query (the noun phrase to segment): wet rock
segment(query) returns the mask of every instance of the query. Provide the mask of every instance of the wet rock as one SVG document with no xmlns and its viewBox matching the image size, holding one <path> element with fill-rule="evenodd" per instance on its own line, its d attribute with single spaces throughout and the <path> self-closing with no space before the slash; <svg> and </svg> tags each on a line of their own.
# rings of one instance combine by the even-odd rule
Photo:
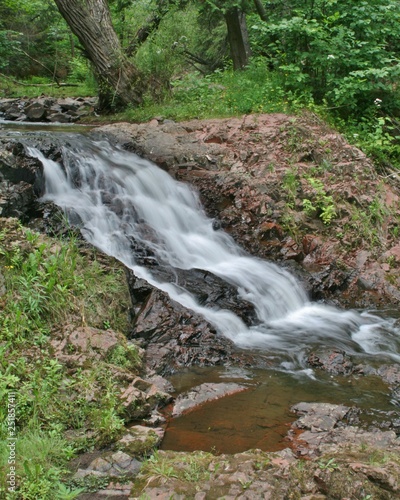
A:
<svg viewBox="0 0 400 500">
<path fill-rule="evenodd" d="M 319 272 L 311 272 L 313 289 L 313 299 L 319 299 L 325 296 L 328 292 L 332 295 L 338 296 L 338 292 L 343 292 L 348 288 L 354 277 L 354 270 L 349 269 L 338 266 L 336 262 L 333 262 Z"/>
<path fill-rule="evenodd" d="M 145 359 L 147 368 L 164 375 L 183 367 L 192 365 L 211 366 L 234 361 L 241 365 L 248 364 L 255 365 L 254 356 L 248 353 L 239 351 L 230 340 L 220 335 L 199 315 L 187 309 L 171 299 L 167 294 L 153 288 L 143 280 L 136 280 L 133 274 L 128 272 L 129 286 L 133 304 L 134 316 L 132 320 L 131 338 L 142 339 L 146 349 Z M 201 294 L 200 301 L 209 302 L 214 297 L 218 305 L 218 299 L 227 300 L 226 296 L 221 289 L 206 291 L 203 294 L 201 281 L 193 282 L 194 291 Z M 207 273 L 201 273 L 207 281 Z M 192 279 L 188 273 L 188 279 Z"/>
<path fill-rule="evenodd" d="M 400 406 L 400 369 L 399 365 L 382 365 L 375 373 L 382 378 L 389 386 L 391 390 L 392 401 L 396 406 Z M 394 426 L 398 428 L 400 422 L 396 421 L 398 423 L 394 422 Z"/>
<path fill-rule="evenodd" d="M 400 440 L 393 431 L 383 431 L 376 429 L 368 431 L 357 426 L 347 425 L 345 421 L 351 409 L 341 405 L 335 405 L 324 403 L 300 403 L 291 409 L 300 415 L 299 419 L 292 424 L 293 431 L 289 438 L 292 442 L 292 446 L 299 456 L 315 457 L 323 453 L 336 453 L 342 450 L 353 448 L 357 449 L 360 445 L 377 449 L 390 451 L 397 454 L 400 450 Z"/>
<path fill-rule="evenodd" d="M 50 115 L 49 115 L 48 119 L 50 122 L 57 123 L 67 123 L 71 122 L 71 117 L 68 115 L 64 113 L 58 112 L 60 113 L 54 113 Z"/>
<path fill-rule="evenodd" d="M 400 366 L 398 365 L 383 365 L 377 370 L 377 374 L 387 383 L 392 387 L 400 385 Z"/>
<path fill-rule="evenodd" d="M 351 408 L 344 406 L 325 403 L 299 403 L 290 409 L 299 415 L 301 417 L 292 425 L 298 428 L 313 430 L 315 432 L 319 432 L 332 430 L 337 425 L 339 421 L 343 420 Z"/>
<path fill-rule="evenodd" d="M 398 475 L 397 469 L 394 474 L 390 471 L 391 467 L 393 470 L 393 465 L 385 468 L 376 466 L 356 463 L 349 464 L 351 469 L 355 472 L 360 472 L 364 475 L 371 481 L 378 484 L 385 490 L 390 492 L 395 493 L 399 491 L 399 478 L 395 476 Z"/>
<path fill-rule="evenodd" d="M 83 115 L 94 114 L 94 110 L 98 99 L 89 97 L 74 99 L 75 98 L 55 99 L 48 98 L 26 99 L 0 99 L 0 112 L 4 113 L 5 120 L 18 121 L 45 122 L 54 122 L 65 123 L 78 120 Z"/>
<path fill-rule="evenodd" d="M 22 144 L 16 141 L 5 138 L 0 139 L 0 216 L 5 217 L 17 217 L 24 220 L 31 214 L 37 210 L 37 198 L 43 194 L 44 187 L 43 172 L 43 168 L 41 164 L 38 160 L 26 157 L 24 153 L 24 148 Z"/>
<path fill-rule="evenodd" d="M 209 402 L 241 392 L 248 389 L 248 387 L 234 383 L 205 383 L 192 389 L 187 393 L 179 395 L 174 404 L 172 412 L 172 417 L 177 417 L 194 409 L 197 407 Z"/>
<path fill-rule="evenodd" d="M 170 393 L 174 391 L 174 388 L 172 384 L 165 378 L 159 375 L 155 374 L 152 374 L 151 372 L 146 375 L 146 380 L 151 383 L 155 385 L 159 390 L 163 392 Z"/>
<path fill-rule="evenodd" d="M 44 120 L 45 119 L 47 114 L 47 110 L 45 106 L 42 104 L 38 102 L 33 102 L 33 103 L 26 107 L 24 109 L 27 116 L 30 121 L 35 121 L 35 122 Z"/>
<path fill-rule="evenodd" d="M 373 290 L 375 287 L 373 282 L 366 279 L 362 277 L 359 277 L 356 283 L 358 287 L 362 290 Z"/>
<path fill-rule="evenodd" d="M 354 366 L 349 356 L 345 352 L 340 350 L 334 349 L 334 350 L 319 352 L 313 352 L 309 355 L 307 360 L 308 364 L 314 368 L 322 369 L 323 370 L 334 375 L 350 375 L 354 370 Z"/>
</svg>

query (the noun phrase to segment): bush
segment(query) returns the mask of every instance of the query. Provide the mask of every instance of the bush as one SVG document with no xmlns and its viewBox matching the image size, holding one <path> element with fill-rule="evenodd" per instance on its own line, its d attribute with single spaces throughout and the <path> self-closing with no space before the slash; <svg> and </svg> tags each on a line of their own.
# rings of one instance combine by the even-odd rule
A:
<svg viewBox="0 0 400 500">
<path fill-rule="evenodd" d="M 300 92 L 306 87 L 311 89 L 314 100 L 318 103 L 326 102 L 328 107 L 333 107 L 343 116 L 364 112 L 374 105 L 375 99 L 380 99 L 382 110 L 391 113 L 400 111 L 397 83 L 400 72 L 399 60 L 400 34 L 400 4 L 392 0 L 378 0 L 355 2 L 347 0 L 317 0 L 311 4 L 293 1 L 288 12 L 276 12 L 271 18 L 271 23 L 254 22 L 251 27 L 253 45 L 256 53 L 268 53 L 270 64 L 281 72 L 282 82 L 286 89 Z"/>
</svg>

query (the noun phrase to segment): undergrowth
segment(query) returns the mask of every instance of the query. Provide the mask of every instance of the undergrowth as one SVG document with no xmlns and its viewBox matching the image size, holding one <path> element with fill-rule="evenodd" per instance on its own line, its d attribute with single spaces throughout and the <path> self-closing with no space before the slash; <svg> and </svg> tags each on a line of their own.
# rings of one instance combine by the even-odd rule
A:
<svg viewBox="0 0 400 500">
<path fill-rule="evenodd" d="M 122 113 L 84 118 L 86 122 L 107 123 L 119 121 L 145 122 L 157 117 L 179 121 L 196 118 L 201 119 L 230 117 L 253 113 L 285 113 L 298 114 L 306 110 L 315 113 L 341 132 L 351 144 L 358 146 L 375 161 L 378 170 L 386 173 L 388 169 L 400 169 L 400 124 L 397 117 L 388 113 L 383 107 L 382 100 L 378 98 L 370 102 L 363 111 L 350 112 L 345 117 L 342 107 L 335 108 L 332 104 L 324 101 L 316 103 L 311 87 L 300 82 L 297 86 L 289 86 L 287 79 L 290 77 L 281 71 L 270 70 L 264 58 L 257 56 L 245 70 L 236 72 L 227 67 L 206 75 L 191 71 L 172 77 L 169 90 L 164 91 L 162 97 L 154 96 L 151 88 L 145 97 L 141 106 L 128 108 Z M 37 97 L 44 94 L 56 97 L 96 95 L 96 89 L 92 80 L 77 83 L 78 87 L 67 87 L 47 86 L 49 81 L 41 77 L 40 82 L 36 80 L 27 83 L 44 86 L 20 86 L 0 79 L 0 95 L 14 96 Z"/>
<path fill-rule="evenodd" d="M 67 327 L 88 326 L 118 330 L 126 330 L 128 296 L 122 268 L 114 261 L 102 262 L 94 250 L 83 251 L 75 237 L 63 240 L 44 237 L 23 227 L 15 219 L 1 219 L 0 242 L 0 456 L 0 496 L 7 499 L 38 500 L 75 498 L 81 490 L 71 491 L 64 482 L 68 462 L 78 453 L 91 448 L 94 444 L 105 445 L 117 437 L 124 425 L 118 387 L 112 376 L 113 366 L 135 370 L 140 366 L 140 356 L 133 345 L 114 351 L 107 359 L 70 370 L 56 359 L 52 342 L 60 329 Z M 9 490 L 10 473 L 15 474 L 16 492 Z M 9 448 L 15 437 L 15 449 Z"/>
</svg>

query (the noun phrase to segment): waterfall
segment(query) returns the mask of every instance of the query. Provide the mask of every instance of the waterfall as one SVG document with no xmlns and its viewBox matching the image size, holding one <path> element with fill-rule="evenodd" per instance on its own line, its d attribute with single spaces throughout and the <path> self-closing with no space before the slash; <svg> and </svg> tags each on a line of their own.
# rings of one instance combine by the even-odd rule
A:
<svg viewBox="0 0 400 500">
<path fill-rule="evenodd" d="M 28 153 L 43 163 L 46 182 L 44 200 L 50 200 L 64 209 L 72 222 L 78 222 L 84 237 L 96 247 L 120 260 L 137 275 L 167 293 L 174 300 L 205 317 L 221 333 L 243 348 L 260 348 L 273 352 L 292 352 L 294 358 L 314 345 L 343 347 L 347 352 L 389 356 L 399 360 L 399 336 L 392 320 L 384 320 L 368 312 L 344 311 L 324 305 L 309 302 L 305 291 L 290 273 L 276 265 L 248 255 L 224 231 L 213 229 L 213 221 L 206 216 L 196 192 L 187 185 L 176 181 L 156 165 L 103 140 L 94 141 L 79 135 L 68 137 L 67 145 L 63 147 L 62 164 L 45 158 L 39 150 L 27 146 Z M 145 267 L 139 264 L 132 248 L 132 241 L 139 243 L 160 264 L 186 270 L 197 269 L 208 271 L 236 287 L 240 298 L 253 304 L 257 317 L 257 323 L 249 327 L 231 311 L 200 305 L 189 291 L 173 283 L 160 281 Z"/>
</svg>

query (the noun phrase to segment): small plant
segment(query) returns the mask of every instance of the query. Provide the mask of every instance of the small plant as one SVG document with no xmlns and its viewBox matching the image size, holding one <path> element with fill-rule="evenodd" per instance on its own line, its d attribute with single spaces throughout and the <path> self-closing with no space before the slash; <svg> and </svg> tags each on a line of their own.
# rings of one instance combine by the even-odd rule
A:
<svg viewBox="0 0 400 500">
<path fill-rule="evenodd" d="M 246 481 L 242 480 L 239 479 L 239 483 L 240 482 L 243 489 L 243 490 L 247 490 L 251 485 L 254 482 L 251 480 Z"/>
<path fill-rule="evenodd" d="M 308 181 L 313 189 L 314 193 L 314 198 L 313 202 L 307 198 L 303 202 L 303 208 L 307 215 L 311 216 L 315 214 L 313 213 L 319 212 L 319 217 L 325 225 L 329 225 L 336 216 L 335 204 L 332 196 L 327 194 L 325 190 L 322 182 L 318 179 L 312 178 L 308 178 Z"/>
<path fill-rule="evenodd" d="M 317 210 L 317 209 L 312 203 L 309 199 L 304 199 L 303 202 L 303 209 L 307 216 L 312 217 L 314 216 Z"/>
<path fill-rule="evenodd" d="M 296 168 L 291 168 L 285 173 L 282 184 L 283 189 L 287 192 L 288 200 L 287 204 L 290 208 L 294 208 L 298 189 L 299 185 L 298 173 Z"/>
<path fill-rule="evenodd" d="M 56 498 L 59 500 L 73 500 L 78 497 L 81 493 L 85 492 L 85 488 L 71 489 L 68 487 L 63 483 L 59 483 L 57 492 L 56 493 Z"/>
<path fill-rule="evenodd" d="M 178 475 L 174 466 L 172 462 L 167 459 L 162 458 L 157 450 L 155 453 L 145 462 L 144 467 L 144 471 L 147 475 L 151 476 L 169 478 L 178 478 Z"/>
<path fill-rule="evenodd" d="M 256 461 L 254 464 L 254 469 L 259 471 L 265 469 L 270 465 L 271 461 L 268 457 L 264 460 Z"/>
<path fill-rule="evenodd" d="M 325 461 L 322 460 L 318 462 L 318 465 L 321 470 L 327 470 L 331 472 L 335 470 L 339 467 L 334 458 L 330 458 L 332 459 Z"/>
<path fill-rule="evenodd" d="M 390 267 L 390 268 L 394 268 L 396 265 L 396 259 L 394 255 L 390 255 L 386 260 Z"/>
<path fill-rule="evenodd" d="M 388 210 L 387 209 L 383 203 L 379 195 L 376 195 L 374 199 L 370 205 L 369 206 L 369 214 L 370 212 L 372 222 L 376 224 L 381 224 L 383 223 L 385 218 L 388 214 Z"/>
<path fill-rule="evenodd" d="M 389 455 L 381 450 L 375 449 L 370 454 L 368 458 L 368 462 L 372 465 L 382 465 L 388 462 L 390 459 Z"/>
</svg>

